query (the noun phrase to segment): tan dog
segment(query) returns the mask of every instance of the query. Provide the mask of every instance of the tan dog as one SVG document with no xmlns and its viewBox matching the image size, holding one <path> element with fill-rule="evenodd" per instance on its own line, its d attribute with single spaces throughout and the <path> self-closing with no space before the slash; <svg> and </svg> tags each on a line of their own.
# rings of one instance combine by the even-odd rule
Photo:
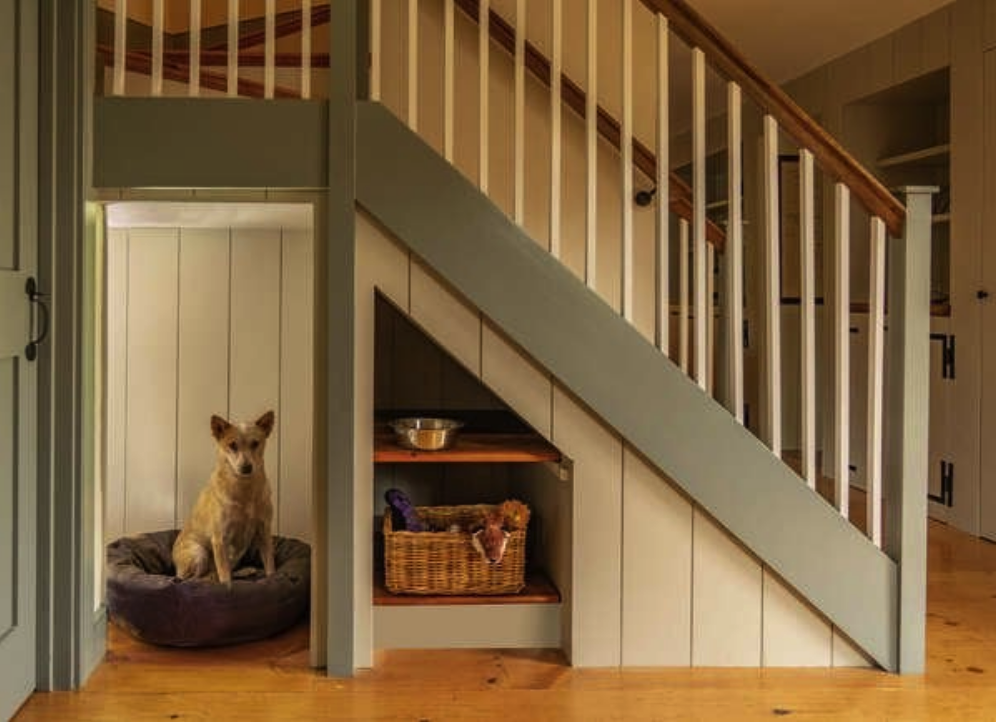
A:
<svg viewBox="0 0 998 722">
<path fill-rule="evenodd" d="M 273 515 L 271 491 L 264 469 L 264 453 L 266 442 L 274 426 L 274 412 L 270 410 L 254 422 L 231 423 L 217 416 L 211 416 L 211 431 L 217 446 L 217 463 L 208 483 L 201 493 L 183 529 L 174 543 L 172 554 L 177 576 L 181 578 L 214 578 L 230 587 L 234 567 L 251 548 L 257 547 L 263 562 L 265 574 L 269 576 L 274 573 L 275 567 L 271 530 Z"/>
</svg>

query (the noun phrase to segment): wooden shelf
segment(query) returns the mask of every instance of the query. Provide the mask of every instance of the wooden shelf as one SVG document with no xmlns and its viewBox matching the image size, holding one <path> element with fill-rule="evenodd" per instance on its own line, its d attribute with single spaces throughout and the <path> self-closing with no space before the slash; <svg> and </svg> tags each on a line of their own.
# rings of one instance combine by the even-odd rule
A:
<svg viewBox="0 0 998 722">
<path fill-rule="evenodd" d="M 542 573 L 532 572 L 527 574 L 524 589 L 515 594 L 493 595 L 468 595 L 464 596 L 446 595 L 402 595 L 389 593 L 385 587 L 382 572 L 376 572 L 373 587 L 373 605 L 378 606 L 432 606 L 455 605 L 498 605 L 521 604 L 558 604 L 561 600 L 560 593 L 551 581 Z"/>
<path fill-rule="evenodd" d="M 375 432 L 373 462 L 380 463 L 500 463 L 505 462 L 520 463 L 557 462 L 561 460 L 560 452 L 541 437 L 533 434 L 517 433 L 469 433 L 459 434 L 455 444 L 451 449 L 438 451 L 414 451 L 397 446 L 391 433 Z"/>
<path fill-rule="evenodd" d="M 944 162 L 950 151 L 950 145 L 946 143 L 917 150 L 910 152 L 882 158 L 877 161 L 877 165 L 881 168 L 886 168 L 911 164 L 931 164 Z"/>
</svg>

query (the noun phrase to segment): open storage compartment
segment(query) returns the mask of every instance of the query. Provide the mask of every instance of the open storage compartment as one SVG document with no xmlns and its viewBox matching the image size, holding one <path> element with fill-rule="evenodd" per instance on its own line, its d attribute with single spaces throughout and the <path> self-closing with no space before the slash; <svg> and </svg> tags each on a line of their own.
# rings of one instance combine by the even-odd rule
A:
<svg viewBox="0 0 998 722">
<path fill-rule="evenodd" d="M 376 305 L 374 471 L 374 497 L 372 501 L 374 640 L 375 648 L 527 647 L 558 648 L 563 646 L 562 619 L 571 566 L 571 481 L 560 451 L 516 416 L 507 406 L 385 299 L 378 296 Z M 524 502 L 532 513 L 526 530 L 524 587 L 518 592 L 501 594 L 392 594 L 385 585 L 385 491 L 394 488 L 404 491 L 416 507 L 498 504 L 511 498 Z M 414 451 L 398 445 L 387 422 L 407 416 L 431 416 L 457 419 L 464 423 L 452 448 L 439 451 Z"/>
</svg>

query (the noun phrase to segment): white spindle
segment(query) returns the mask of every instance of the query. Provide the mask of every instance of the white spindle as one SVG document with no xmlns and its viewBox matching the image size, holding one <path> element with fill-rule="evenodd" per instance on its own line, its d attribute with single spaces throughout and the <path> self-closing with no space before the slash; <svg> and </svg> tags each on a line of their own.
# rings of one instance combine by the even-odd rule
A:
<svg viewBox="0 0 998 722">
<path fill-rule="evenodd" d="M 200 80 L 201 40 L 201 23 L 202 9 L 201 0 L 190 0 L 189 66 L 189 95 L 194 98 L 200 95 Z"/>
<path fill-rule="evenodd" d="M 871 218 L 870 262 L 870 303 L 868 345 L 867 449 L 867 530 L 871 541 L 879 547 L 882 543 L 881 505 L 882 493 L 882 443 L 884 364 L 885 279 L 886 275 L 886 235 L 884 222 L 878 218 Z"/>
<path fill-rule="evenodd" d="M 693 177 L 692 197 L 693 203 L 692 236 L 693 262 L 693 308 L 695 369 L 693 378 L 701 388 L 706 389 L 707 358 L 706 351 L 707 304 L 706 289 L 706 70 L 704 52 L 698 48 L 693 48 L 692 56 L 693 153 L 692 157 Z"/>
<path fill-rule="evenodd" d="M 714 292 L 715 280 L 714 276 L 715 262 L 715 248 L 711 243 L 705 244 L 706 256 L 706 311 L 705 315 L 706 325 L 705 352 L 705 382 L 703 386 L 709 395 L 713 396 L 714 386 L 713 380 L 714 376 Z"/>
<path fill-rule="evenodd" d="M 774 454 L 779 457 L 782 453 L 781 374 L 780 349 L 779 238 L 778 131 L 777 121 L 767 114 L 764 121 L 764 197 L 765 201 L 764 236 L 765 257 L 764 262 L 765 289 L 764 294 L 766 329 L 766 386 L 765 390 L 766 408 L 766 440 Z"/>
<path fill-rule="evenodd" d="M 834 368 L 834 504 L 842 515 L 848 519 L 849 461 L 849 320 L 850 301 L 849 290 L 849 235 L 850 196 L 848 188 L 842 182 L 835 185 L 835 212 L 834 297 L 833 326 Z"/>
<path fill-rule="evenodd" d="M 453 162 L 454 128 L 455 37 L 454 12 L 454 0 L 444 0 L 444 109 L 444 132 L 443 142 L 445 159 Z"/>
<path fill-rule="evenodd" d="M 238 36 L 239 14 L 239 0 L 228 0 L 227 9 L 227 95 L 235 98 L 238 94 L 238 61 L 239 47 Z"/>
<path fill-rule="evenodd" d="M 563 29 L 562 0 L 552 0 L 552 39 L 550 97 L 551 135 L 550 172 L 549 246 L 550 253 L 556 258 L 560 258 L 561 249 L 561 155 L 562 151 L 561 127 L 562 35 Z"/>
<path fill-rule="evenodd" d="M 489 66 L 490 46 L 489 24 L 490 20 L 489 0 L 480 0 L 479 7 L 479 134 L 479 187 L 482 193 L 487 194 L 489 182 L 489 114 L 490 104 L 489 100 L 490 86 Z"/>
<path fill-rule="evenodd" d="M 266 0 L 264 15 L 265 32 L 264 53 L 264 99 L 270 99 L 274 98 L 275 74 L 275 30 L 276 0 Z"/>
<path fill-rule="evenodd" d="M 163 26 L 164 20 L 164 0 L 153 0 L 152 13 L 152 57 L 151 80 L 151 96 L 161 96 L 163 88 L 163 50 L 164 30 Z"/>
<path fill-rule="evenodd" d="M 657 14 L 656 75 L 657 99 L 656 150 L 656 259 L 657 266 L 656 283 L 656 341 L 658 348 L 669 357 L 669 335 L 670 313 L 669 282 L 669 136 L 668 19 L 662 14 Z"/>
<path fill-rule="evenodd" d="M 516 0 L 516 17 L 514 39 L 514 209 L 513 218 L 516 223 L 521 226 L 524 221 L 524 200 L 525 104 L 525 46 L 526 0 Z"/>
<path fill-rule="evenodd" d="M 732 80 L 728 85 L 728 124 L 727 128 L 728 166 L 728 222 L 726 232 L 726 296 L 728 305 L 727 328 L 729 410 L 740 423 L 744 423 L 744 363 L 742 330 L 743 324 L 743 265 L 742 224 L 742 153 L 741 94 L 740 87 Z"/>
<path fill-rule="evenodd" d="M 817 479 L 816 454 L 816 392 L 815 319 L 814 210 L 814 161 L 812 153 L 804 148 L 800 150 L 800 200 L 799 204 L 801 243 L 800 273 L 801 281 L 801 411 L 802 437 L 801 443 L 803 476 L 811 488 L 815 488 Z"/>
<path fill-rule="evenodd" d="M 408 4 L 407 43 L 407 53 L 408 57 L 407 64 L 407 126 L 415 132 L 418 127 L 418 72 L 419 68 L 418 61 L 419 17 L 418 0 L 409 0 Z"/>
<path fill-rule="evenodd" d="M 621 67 L 622 101 L 620 142 L 621 160 L 621 179 L 622 205 L 621 228 L 621 311 L 626 321 L 633 322 L 634 304 L 633 263 L 634 259 L 633 244 L 633 80 L 632 56 L 633 10 L 632 0 L 622 0 Z"/>
<path fill-rule="evenodd" d="M 587 63 L 586 86 L 586 198 L 585 281 L 590 288 L 596 288 L 597 178 L 597 36 L 598 29 L 597 0 L 587 0 Z"/>
<path fill-rule="evenodd" d="M 679 219 L 679 247 L 678 251 L 679 277 L 679 364 L 684 373 L 688 372 L 689 366 L 689 222 L 685 219 Z"/>
<path fill-rule="evenodd" d="M 114 24 L 114 59 L 112 93 L 119 96 L 124 95 L 125 91 L 126 69 L 126 55 L 127 51 L 126 38 L 128 16 L 127 11 L 127 0 L 116 0 Z"/>
<path fill-rule="evenodd" d="M 370 99 L 376 102 L 381 100 L 382 66 L 381 41 L 382 9 L 382 0 L 370 0 L 370 53 L 371 59 L 370 82 Z M 304 37 L 303 39 L 303 54 L 304 52 Z M 303 98 L 308 96 L 303 93 Z"/>
<path fill-rule="evenodd" d="M 301 8 L 302 18 L 302 25 L 300 78 L 301 98 L 306 99 L 311 98 L 312 24 L 312 13 L 311 0 L 302 0 Z M 371 99 L 374 100 L 374 56 L 377 52 L 374 48 L 375 32 L 372 27 L 371 58 L 372 68 L 370 78 L 371 87 L 370 91 Z M 375 14 L 374 5 L 378 4 L 378 0 L 371 0 L 371 23 L 375 21 Z M 380 29 L 377 36 L 380 40 Z M 376 19 L 380 22 L 380 16 Z"/>
</svg>

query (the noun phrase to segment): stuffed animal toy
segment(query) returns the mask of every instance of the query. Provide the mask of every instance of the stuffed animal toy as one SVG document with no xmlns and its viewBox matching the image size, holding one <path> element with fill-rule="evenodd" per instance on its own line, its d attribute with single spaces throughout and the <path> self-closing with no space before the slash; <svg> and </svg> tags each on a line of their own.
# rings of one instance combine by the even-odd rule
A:
<svg viewBox="0 0 998 722">
<path fill-rule="evenodd" d="M 483 528 L 472 535 L 472 544 L 485 561 L 490 564 L 497 564 L 501 562 L 510 534 L 502 529 L 503 519 L 501 512 L 496 508 L 486 514 Z"/>
<path fill-rule="evenodd" d="M 504 527 L 509 530 L 513 531 L 526 529 L 528 523 L 530 518 L 530 511 L 527 505 L 517 500 L 507 500 L 502 503 L 499 510 L 503 520 Z"/>
<path fill-rule="evenodd" d="M 385 499 L 391 508 L 393 516 L 393 527 L 405 527 L 405 531 L 416 532 L 428 531 L 428 526 L 417 514 L 415 509 L 406 493 L 396 488 L 390 488 L 385 493 Z"/>
</svg>

